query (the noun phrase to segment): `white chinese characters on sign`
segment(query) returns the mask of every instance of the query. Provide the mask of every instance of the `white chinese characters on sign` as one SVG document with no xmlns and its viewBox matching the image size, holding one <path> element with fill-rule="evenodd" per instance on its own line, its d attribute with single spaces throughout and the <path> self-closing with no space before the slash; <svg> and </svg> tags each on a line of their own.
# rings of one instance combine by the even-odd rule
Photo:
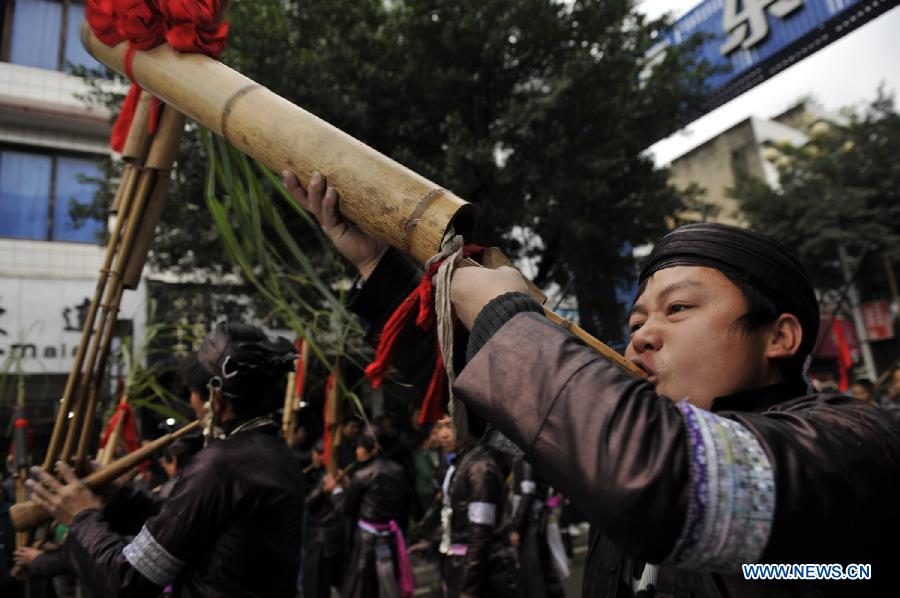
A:
<svg viewBox="0 0 900 598">
<path fill-rule="evenodd" d="M 90 302 L 88 298 L 94 291 L 96 283 L 88 279 L 57 279 L 14 277 L 0 277 L 0 369 L 8 364 L 10 359 L 15 360 L 26 374 L 64 374 L 71 370 L 80 340 Z M 123 297 L 118 319 L 132 320 L 135 337 L 142 337 L 144 333 L 146 292 L 143 284 L 137 291 L 126 293 Z M 134 342 L 139 345 L 139 338 Z"/>
<path fill-rule="evenodd" d="M 725 43 L 720 47 L 720 53 L 725 57 L 739 47 L 749 49 L 765 39 L 769 32 L 769 25 L 767 12 L 778 18 L 783 18 L 802 6 L 804 0 L 725 0 L 723 14 L 723 29 L 729 36 Z"/>
</svg>

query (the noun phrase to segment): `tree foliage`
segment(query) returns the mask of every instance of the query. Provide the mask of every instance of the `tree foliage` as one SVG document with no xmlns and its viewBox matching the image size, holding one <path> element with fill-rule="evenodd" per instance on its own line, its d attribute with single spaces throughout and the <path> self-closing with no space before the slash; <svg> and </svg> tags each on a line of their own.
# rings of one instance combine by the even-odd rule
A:
<svg viewBox="0 0 900 598">
<path fill-rule="evenodd" d="M 815 285 L 822 289 L 838 289 L 843 283 L 838 256 L 838 246 L 843 245 L 850 255 L 866 254 L 874 259 L 884 253 L 895 261 L 900 254 L 900 165 L 896 158 L 900 149 L 900 117 L 895 108 L 893 98 L 880 90 L 877 98 L 862 111 L 847 111 L 847 125 L 814 126 L 808 143 L 800 147 L 778 145 L 781 155 L 777 160 L 780 185 L 773 189 L 761 180 L 740 175 L 730 194 L 741 201 L 742 208 L 752 227 L 775 236 L 796 250 L 809 270 Z M 868 269 L 868 279 L 880 277 L 882 269 L 880 265 Z"/>
<path fill-rule="evenodd" d="M 618 338 L 623 314 L 615 299 L 615 287 L 628 281 L 634 268 L 628 247 L 653 240 L 665 229 L 664 218 L 679 208 L 681 198 L 643 150 L 676 127 L 702 103 L 707 66 L 694 60 L 694 42 L 672 50 L 650 71 L 644 57 L 667 22 L 644 19 L 629 1 L 451 0 L 235 0 L 228 11 L 232 26 L 224 62 L 478 206 L 476 240 L 537 261 L 539 284 L 556 283 L 577 297 L 582 326 L 604 338 Z M 234 271 L 218 243 L 202 198 L 206 153 L 194 131 L 184 139 L 175 180 L 151 260 L 158 269 L 217 274 Z M 526 247 L 513 231 L 524 231 L 541 241 Z M 303 250 L 316 253 L 315 238 L 302 241 Z"/>
</svg>

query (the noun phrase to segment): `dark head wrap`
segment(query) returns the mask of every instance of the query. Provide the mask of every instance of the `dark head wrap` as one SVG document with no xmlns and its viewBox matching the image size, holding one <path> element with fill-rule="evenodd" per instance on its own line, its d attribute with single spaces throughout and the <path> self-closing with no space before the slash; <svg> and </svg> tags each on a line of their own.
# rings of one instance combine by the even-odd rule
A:
<svg viewBox="0 0 900 598">
<path fill-rule="evenodd" d="M 365 423 L 356 441 L 357 446 L 361 446 L 368 451 L 372 451 L 377 447 L 385 454 L 390 454 L 395 446 L 396 436 L 382 425 L 375 423 Z"/>
<path fill-rule="evenodd" d="M 741 228 L 715 223 L 697 223 L 680 227 L 663 237 L 651 253 L 639 279 L 641 285 L 657 271 L 674 266 L 703 266 L 717 269 L 731 279 L 748 282 L 773 303 L 779 313 L 792 313 L 801 323 L 803 336 L 798 356 L 802 358 L 812 351 L 819 327 L 819 312 L 818 303 L 808 276 L 796 255 L 784 245 L 761 233 Z"/>
<path fill-rule="evenodd" d="M 298 356 L 292 343 L 283 337 L 269 339 L 263 331 L 253 326 L 233 323 L 220 323 L 203 341 L 197 355 L 198 362 L 209 374 L 209 379 L 218 378 L 221 382 L 222 394 L 230 399 L 239 410 L 247 410 L 248 403 L 268 391 L 274 384 L 282 381 L 285 374 L 292 369 Z"/>
</svg>

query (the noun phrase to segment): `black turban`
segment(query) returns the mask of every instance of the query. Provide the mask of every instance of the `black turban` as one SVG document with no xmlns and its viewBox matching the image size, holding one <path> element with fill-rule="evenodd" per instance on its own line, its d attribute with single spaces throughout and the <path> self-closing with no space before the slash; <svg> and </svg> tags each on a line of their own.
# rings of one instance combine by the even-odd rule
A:
<svg viewBox="0 0 900 598">
<path fill-rule="evenodd" d="M 746 281 L 771 300 L 779 313 L 791 313 L 797 317 L 802 326 L 803 338 L 798 354 L 803 357 L 812 351 L 819 327 L 819 314 L 818 303 L 808 276 L 796 255 L 780 242 L 758 232 L 716 223 L 697 223 L 680 227 L 663 237 L 651 253 L 640 275 L 640 285 L 657 271 L 674 266 L 703 266 L 717 269 L 730 278 Z"/>
<path fill-rule="evenodd" d="M 197 354 L 199 364 L 209 372 L 210 378 L 217 377 L 221 380 L 223 394 L 233 400 L 251 399 L 270 387 L 275 383 L 283 380 L 283 375 L 293 368 L 294 361 L 298 356 L 291 342 L 284 338 L 269 339 L 263 331 L 256 327 L 233 323 L 221 323 L 205 337 Z"/>
</svg>

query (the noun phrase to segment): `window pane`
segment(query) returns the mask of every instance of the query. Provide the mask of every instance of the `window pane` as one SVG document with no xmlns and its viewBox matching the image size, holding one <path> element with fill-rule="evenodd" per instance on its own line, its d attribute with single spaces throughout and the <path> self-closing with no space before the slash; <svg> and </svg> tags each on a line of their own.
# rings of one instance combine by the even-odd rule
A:
<svg viewBox="0 0 900 598">
<path fill-rule="evenodd" d="M 0 156 L 0 236 L 42 240 L 47 239 L 48 213 L 52 160 L 49 156 L 11 151 L 1 151 Z"/>
<path fill-rule="evenodd" d="M 67 22 L 67 30 L 64 59 L 64 66 L 65 70 L 71 70 L 67 68 L 69 63 L 91 69 L 99 68 L 100 64 L 86 51 L 81 41 L 81 29 L 84 18 L 84 9 L 83 5 L 77 4 L 69 4 Z"/>
<path fill-rule="evenodd" d="M 58 55 L 60 43 L 61 14 L 62 6 L 59 2 L 44 0 L 17 0 L 14 6 L 12 33 L 10 49 L 10 62 L 23 65 L 54 70 L 58 69 Z"/>
<path fill-rule="evenodd" d="M 99 183 L 82 181 L 83 177 L 97 178 L 101 176 L 99 169 L 93 160 L 67 157 L 57 157 L 56 196 L 52 240 L 61 241 L 98 242 L 97 234 L 103 224 L 99 221 L 94 219 L 83 222 L 77 229 L 70 219 L 70 209 L 73 202 L 80 204 L 91 204 Z"/>
</svg>

